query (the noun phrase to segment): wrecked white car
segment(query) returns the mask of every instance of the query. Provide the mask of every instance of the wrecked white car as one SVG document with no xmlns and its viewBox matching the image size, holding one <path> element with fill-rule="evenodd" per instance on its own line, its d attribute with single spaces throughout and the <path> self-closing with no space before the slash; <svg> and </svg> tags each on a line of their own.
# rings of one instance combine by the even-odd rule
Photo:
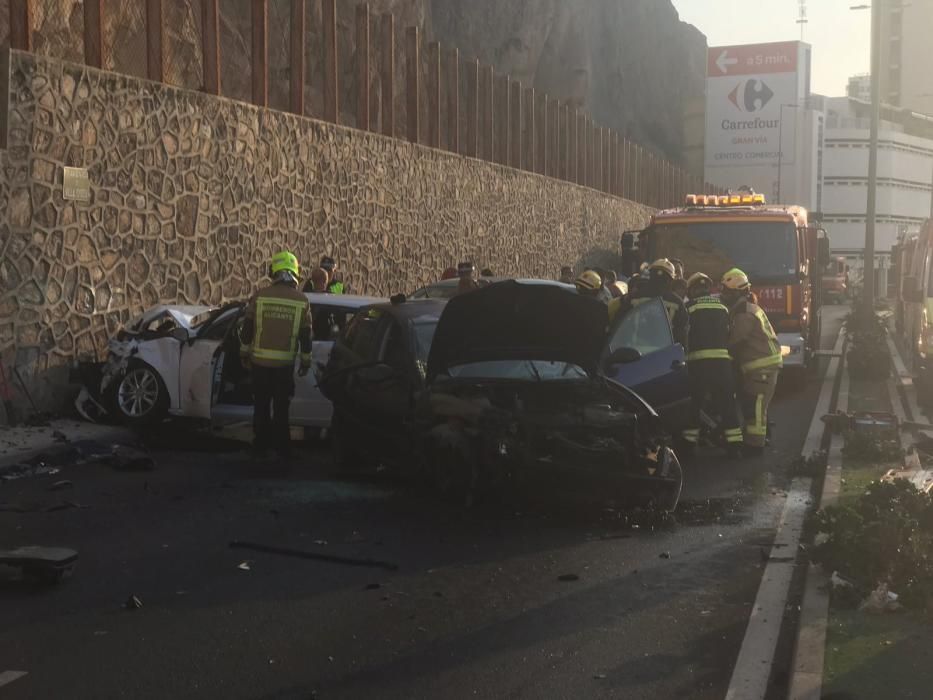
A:
<svg viewBox="0 0 933 700">
<path fill-rule="evenodd" d="M 77 409 L 86 419 L 95 420 L 103 414 L 112 414 L 125 423 L 139 426 L 159 422 L 170 416 L 210 420 L 216 426 L 252 421 L 252 392 L 251 373 L 239 363 L 239 332 L 245 311 L 246 302 L 234 302 L 221 307 L 157 305 L 133 319 L 110 341 L 108 358 L 85 384 L 76 402 Z M 333 408 L 317 387 L 317 378 L 327 361 L 335 339 L 348 320 L 361 308 L 385 301 L 377 298 L 349 295 L 307 294 L 312 308 L 313 335 L 312 352 L 314 371 L 303 378 L 297 378 L 290 414 L 292 425 L 315 429 L 328 428 Z"/>
</svg>

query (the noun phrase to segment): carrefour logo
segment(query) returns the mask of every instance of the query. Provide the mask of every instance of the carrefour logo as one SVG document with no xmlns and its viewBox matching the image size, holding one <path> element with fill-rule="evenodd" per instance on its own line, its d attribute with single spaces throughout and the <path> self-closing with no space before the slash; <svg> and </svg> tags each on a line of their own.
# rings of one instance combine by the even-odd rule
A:
<svg viewBox="0 0 933 700">
<path fill-rule="evenodd" d="M 739 111 L 751 113 L 760 111 L 774 98 L 774 93 L 765 82 L 757 79 L 750 79 L 737 85 L 729 95 L 729 99 Z"/>
</svg>

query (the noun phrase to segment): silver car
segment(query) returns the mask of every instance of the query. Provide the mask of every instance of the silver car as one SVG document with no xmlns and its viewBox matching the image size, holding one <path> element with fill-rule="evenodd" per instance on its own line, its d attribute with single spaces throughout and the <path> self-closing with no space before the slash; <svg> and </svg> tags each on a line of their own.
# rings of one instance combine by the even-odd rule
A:
<svg viewBox="0 0 933 700">
<path fill-rule="evenodd" d="M 219 426 L 250 421 L 253 413 L 251 374 L 239 361 L 239 333 L 246 307 L 243 301 L 215 308 L 198 306 L 156 306 L 133 319 L 110 341 L 108 358 L 101 368 L 99 380 L 85 386 L 76 403 L 79 412 L 90 420 L 104 412 L 113 413 L 123 422 L 133 425 L 152 424 L 171 416 L 206 419 Z M 313 334 L 312 353 L 313 371 L 303 378 L 297 378 L 290 414 L 292 425 L 308 428 L 328 428 L 333 408 L 317 387 L 317 379 L 327 362 L 335 339 L 346 323 L 359 309 L 387 301 L 379 298 L 353 295 L 306 294 L 312 307 Z"/>
</svg>

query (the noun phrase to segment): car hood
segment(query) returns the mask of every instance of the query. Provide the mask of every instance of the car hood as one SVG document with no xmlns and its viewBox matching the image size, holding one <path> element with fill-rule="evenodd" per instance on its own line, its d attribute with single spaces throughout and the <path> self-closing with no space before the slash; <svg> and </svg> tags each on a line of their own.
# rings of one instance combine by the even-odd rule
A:
<svg viewBox="0 0 933 700">
<path fill-rule="evenodd" d="M 555 286 L 505 281 L 452 298 L 441 315 L 433 340 L 427 364 L 427 381 L 446 373 L 452 367 L 473 362 L 522 359 L 565 362 L 577 365 L 591 374 L 595 373 L 604 343 L 607 320 L 607 307 L 600 302 Z"/>
<path fill-rule="evenodd" d="M 141 325 L 146 325 L 161 316 L 171 317 L 179 327 L 190 330 L 192 321 L 195 317 L 210 311 L 213 307 L 193 305 L 159 305 L 150 308 L 126 324 L 126 328 L 135 328 Z"/>
</svg>

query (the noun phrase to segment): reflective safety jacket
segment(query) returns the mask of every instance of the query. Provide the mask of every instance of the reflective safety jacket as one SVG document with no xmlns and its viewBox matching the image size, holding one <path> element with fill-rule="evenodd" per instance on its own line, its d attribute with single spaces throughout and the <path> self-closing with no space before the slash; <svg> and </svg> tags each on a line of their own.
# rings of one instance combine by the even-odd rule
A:
<svg viewBox="0 0 933 700">
<path fill-rule="evenodd" d="M 730 321 L 729 309 L 717 298 L 710 296 L 702 296 L 687 302 L 686 309 L 689 317 L 688 352 L 687 358 L 689 362 L 711 359 L 732 359 L 729 353 Z"/>
<path fill-rule="evenodd" d="M 306 297 L 294 287 L 283 283 L 275 283 L 254 295 L 248 304 L 241 339 L 241 355 L 249 358 L 250 362 L 258 366 L 271 367 L 293 366 L 299 351 L 301 366 L 307 368 L 311 366 L 311 326 L 310 305 Z"/>
<path fill-rule="evenodd" d="M 766 314 L 758 305 L 747 299 L 742 299 L 733 306 L 731 312 L 732 326 L 729 339 L 729 349 L 743 373 L 772 368 L 781 368 L 783 364 L 781 348 L 774 330 Z"/>
</svg>

